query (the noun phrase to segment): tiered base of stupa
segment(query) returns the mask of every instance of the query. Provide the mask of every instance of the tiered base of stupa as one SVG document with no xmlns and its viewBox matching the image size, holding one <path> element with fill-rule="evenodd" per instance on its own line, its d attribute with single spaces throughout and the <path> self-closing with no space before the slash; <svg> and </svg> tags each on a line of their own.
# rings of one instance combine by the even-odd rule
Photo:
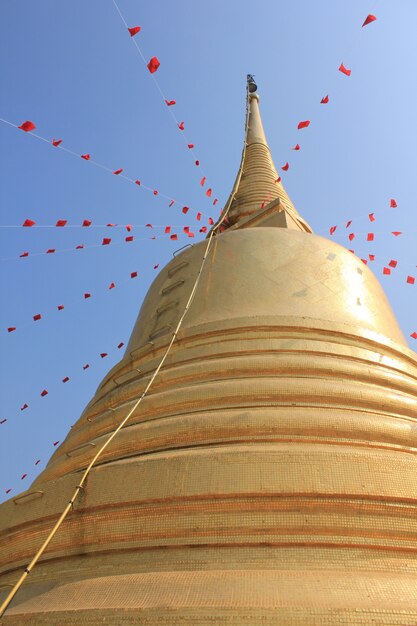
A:
<svg viewBox="0 0 417 626">
<path fill-rule="evenodd" d="M 223 234 L 216 242 L 192 309 L 152 390 L 89 475 L 85 491 L 17 595 L 0 626 L 16 626 L 228 625 L 321 626 L 335 625 L 417 626 L 417 360 L 406 347 L 377 280 L 360 260 L 333 243 L 305 233 L 274 228 L 255 228 Z M 1 505 L 0 591 L 5 595 L 41 544 L 68 501 L 90 458 L 135 402 L 158 363 L 192 286 L 204 242 L 184 252 L 163 270 L 151 288 L 124 359 L 106 377 L 88 407 L 29 491 Z M 344 282 L 345 273 L 355 278 Z"/>
</svg>

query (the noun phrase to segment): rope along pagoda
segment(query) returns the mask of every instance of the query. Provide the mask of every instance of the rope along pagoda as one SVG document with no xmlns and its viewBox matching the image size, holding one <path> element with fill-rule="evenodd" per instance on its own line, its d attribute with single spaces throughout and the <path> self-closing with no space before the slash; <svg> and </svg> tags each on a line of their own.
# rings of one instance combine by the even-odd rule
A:
<svg viewBox="0 0 417 626">
<path fill-rule="evenodd" d="M 336 243 L 316 235 L 297 212 L 280 181 L 263 131 L 256 85 L 249 76 L 244 150 L 236 181 L 221 220 L 205 240 L 179 253 L 158 275 L 145 298 L 123 359 L 108 373 L 74 427 L 29 490 L 1 505 L 0 591 L 8 606 L 1 623 L 5 626 L 45 625 L 202 625 L 209 624 L 282 625 L 367 624 L 410 626 L 417 623 L 417 401 L 417 360 L 404 339 L 384 292 L 372 272 L 358 258 Z M 70 500 L 73 505 L 52 540 L 40 552 L 36 567 L 28 566 Z M 21 573 L 28 578 L 9 604 L 14 586 Z M 131 412 L 129 419 L 106 448 L 100 449 Z M 80 477 L 100 450 L 80 490 Z M 138 404 L 155 372 L 154 382 Z"/>
</svg>

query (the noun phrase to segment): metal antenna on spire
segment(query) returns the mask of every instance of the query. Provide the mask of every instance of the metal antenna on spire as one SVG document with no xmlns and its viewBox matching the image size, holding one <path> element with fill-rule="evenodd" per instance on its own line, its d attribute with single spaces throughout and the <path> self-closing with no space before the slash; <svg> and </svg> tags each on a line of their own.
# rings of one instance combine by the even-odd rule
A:
<svg viewBox="0 0 417 626">
<path fill-rule="evenodd" d="M 257 85 L 254 79 L 254 75 L 248 74 L 247 75 L 247 82 L 249 93 L 255 93 L 257 90 Z"/>
</svg>

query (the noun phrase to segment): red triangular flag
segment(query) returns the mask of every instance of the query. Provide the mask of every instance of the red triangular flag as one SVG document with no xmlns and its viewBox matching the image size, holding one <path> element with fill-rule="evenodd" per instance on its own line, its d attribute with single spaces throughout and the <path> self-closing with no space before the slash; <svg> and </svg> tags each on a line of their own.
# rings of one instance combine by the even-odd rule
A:
<svg viewBox="0 0 417 626">
<path fill-rule="evenodd" d="M 103 238 L 102 243 L 102 245 L 109 245 L 111 242 L 111 238 Z"/>
<path fill-rule="evenodd" d="M 90 226 L 92 222 L 90 220 L 86 219 L 84 219 L 82 225 L 84 227 L 88 227 Z"/>
<path fill-rule="evenodd" d="M 196 220 L 199 221 L 201 220 L 201 216 L 202 216 L 201 212 L 198 212 L 196 216 Z"/>
<path fill-rule="evenodd" d="M 138 274 L 136 273 L 138 272 L 132 272 L 130 275 L 131 278 L 136 278 Z"/>
<path fill-rule="evenodd" d="M 209 197 L 211 197 L 212 193 L 212 189 L 210 187 L 206 192 L 206 196 Z"/>
<path fill-rule="evenodd" d="M 284 166 L 283 165 L 281 169 L 284 171 L 288 171 L 289 167 L 289 163 L 287 161 L 286 164 Z"/>
<path fill-rule="evenodd" d="M 166 226 L 164 232 L 166 233 L 164 234 L 169 234 L 171 230 L 171 226 Z"/>
<path fill-rule="evenodd" d="M 200 184 L 202 186 L 204 186 L 206 180 L 206 176 L 205 176 L 201 179 Z"/>
<path fill-rule="evenodd" d="M 200 164 L 199 160 L 196 160 L 195 163 L 196 166 L 199 166 Z"/>
<path fill-rule="evenodd" d="M 120 168 L 112 172 L 114 175 L 118 175 L 122 173 L 123 172 L 123 168 Z"/>
<path fill-rule="evenodd" d="M 141 184 L 140 180 L 135 180 L 135 184 L 139 186 L 141 185 Z"/>
<path fill-rule="evenodd" d="M 61 380 L 63 381 L 61 382 L 65 383 L 69 381 L 70 380 L 68 376 L 67 376 Z"/>
<path fill-rule="evenodd" d="M 167 106 L 172 106 L 176 104 L 176 101 L 174 100 L 166 100 L 165 98 L 165 104 L 166 102 Z"/>
<path fill-rule="evenodd" d="M 160 63 L 157 57 L 152 57 L 147 65 L 148 69 L 152 75 L 154 73 L 159 69 Z"/>
<path fill-rule="evenodd" d="M 48 395 L 48 391 L 45 389 L 43 389 L 43 390 L 40 395 L 42 396 L 40 397 L 46 397 L 44 396 Z"/>
<path fill-rule="evenodd" d="M 127 236 L 126 238 L 125 236 L 125 241 L 128 242 L 132 242 L 134 239 L 134 237 L 132 236 Z"/>
<path fill-rule="evenodd" d="M 89 293 L 84 293 L 84 299 L 87 299 L 91 297 L 91 294 Z"/>
<path fill-rule="evenodd" d="M 297 129 L 302 129 L 308 127 L 310 124 L 310 120 L 300 121 L 297 127 Z"/>
<path fill-rule="evenodd" d="M 36 127 L 34 123 L 28 120 L 21 124 L 18 128 L 26 132 L 29 132 L 35 129 Z"/>
<path fill-rule="evenodd" d="M 363 27 L 371 23 L 377 19 L 375 15 L 369 14 L 366 18 L 362 25 L 362 27 Z"/>
<path fill-rule="evenodd" d="M 104 357 L 108 356 L 108 353 L 100 353 L 100 357 L 102 358 L 106 358 Z"/>
<path fill-rule="evenodd" d="M 393 268 L 396 268 L 397 264 L 397 261 L 395 260 L 391 260 L 388 265 Z"/>
<path fill-rule="evenodd" d="M 397 208 L 397 203 L 395 199 L 391 199 L 390 202 L 390 208 Z"/>
<path fill-rule="evenodd" d="M 115 284 L 113 281 L 111 284 L 110 282 L 109 289 L 110 290 L 115 288 Z"/>
<path fill-rule="evenodd" d="M 374 213 L 370 213 L 368 216 L 370 221 L 372 222 L 375 221 Z"/>
<path fill-rule="evenodd" d="M 56 250 L 54 249 L 48 249 L 46 252 L 46 254 L 50 254 L 55 253 Z"/>
<path fill-rule="evenodd" d="M 171 234 L 170 237 L 171 240 L 178 240 L 178 238 L 177 234 Z"/>
<path fill-rule="evenodd" d="M 22 226 L 27 227 L 31 227 L 35 225 L 36 223 L 36 222 L 30 219 L 26 219 L 22 225 Z"/>
<path fill-rule="evenodd" d="M 185 123 L 183 121 L 178 124 L 178 128 L 183 131 L 185 127 Z"/>
<path fill-rule="evenodd" d="M 89 159 L 90 161 L 90 154 L 84 154 L 80 156 L 82 157 L 80 158 L 84 158 L 83 159 L 88 161 Z"/>
<path fill-rule="evenodd" d="M 331 227 L 329 233 L 330 231 L 330 235 L 333 235 L 337 228 L 337 224 L 336 226 L 333 226 Z"/>
<path fill-rule="evenodd" d="M 33 316 L 33 320 L 36 321 L 37 321 L 41 319 L 41 314 L 37 314 Z"/>
<path fill-rule="evenodd" d="M 367 241 L 373 241 L 374 239 L 374 233 L 368 233 L 367 236 Z"/>
<path fill-rule="evenodd" d="M 339 68 L 339 71 L 344 74 L 348 76 L 352 75 L 351 74 L 351 70 L 346 68 L 343 63 L 342 63 Z"/>
<path fill-rule="evenodd" d="M 123 347 L 124 346 L 124 342 L 120 342 L 117 347 L 119 349 Z"/>
<path fill-rule="evenodd" d="M 195 148 L 194 147 L 194 144 L 190 144 L 192 143 L 188 144 L 188 148 L 191 149 Z"/>
<path fill-rule="evenodd" d="M 355 234 L 354 233 L 350 233 L 348 237 L 351 242 L 355 237 Z"/>
<path fill-rule="evenodd" d="M 290 149 L 297 151 L 300 150 L 300 145 L 298 144 L 296 144 L 296 146 Z"/>
<path fill-rule="evenodd" d="M 189 211 L 189 207 L 185 206 L 182 208 L 182 212 L 185 214 Z"/>
<path fill-rule="evenodd" d="M 52 144 L 54 147 L 58 147 L 61 144 L 63 140 L 62 139 L 58 140 L 54 140 L 56 139 L 52 140 Z"/>
<path fill-rule="evenodd" d="M 67 220 L 59 220 L 57 221 L 55 226 L 58 227 L 63 227 L 67 224 Z"/>
<path fill-rule="evenodd" d="M 7 333 L 14 332 L 16 329 L 16 327 L 8 327 L 7 331 L 9 332 Z"/>
<path fill-rule="evenodd" d="M 327 104 L 329 101 L 329 96 L 327 95 L 321 99 L 320 103 L 323 104 Z"/>
<path fill-rule="evenodd" d="M 169 207 L 172 207 L 175 201 L 173 200 L 171 200 L 169 204 Z"/>
<path fill-rule="evenodd" d="M 57 308 L 59 311 L 64 309 L 64 305 L 58 305 Z"/>
<path fill-rule="evenodd" d="M 407 280 L 405 281 L 409 284 L 415 284 L 415 277 L 409 275 L 408 277 L 407 275 Z"/>
<path fill-rule="evenodd" d="M 383 274 L 385 275 L 389 275 L 391 274 L 391 270 L 389 268 L 385 267 L 383 269 Z"/>
<path fill-rule="evenodd" d="M 133 37 L 138 33 L 140 32 L 141 28 L 140 26 L 137 26 L 133 27 L 128 27 L 128 31 L 129 31 L 131 37 Z"/>
</svg>

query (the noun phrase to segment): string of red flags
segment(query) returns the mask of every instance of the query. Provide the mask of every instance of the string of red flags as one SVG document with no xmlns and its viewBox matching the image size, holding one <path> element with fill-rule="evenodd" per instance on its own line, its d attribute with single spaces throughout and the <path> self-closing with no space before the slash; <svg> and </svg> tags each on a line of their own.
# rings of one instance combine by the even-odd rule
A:
<svg viewBox="0 0 417 626">
<path fill-rule="evenodd" d="M 66 374 L 65 376 L 60 376 L 56 383 L 52 383 L 42 388 L 37 394 L 40 398 L 44 398 L 50 394 L 50 388 L 53 391 L 57 389 L 56 385 L 66 384 L 72 380 L 72 374 L 71 377 Z M 109 351 L 103 351 L 98 353 L 95 358 L 81 361 L 82 365 L 80 365 L 79 370 L 80 372 L 84 372 L 92 368 L 99 358 L 101 361 L 109 356 Z M 32 404 L 28 402 L 22 403 L 18 403 L 18 414 L 31 408 Z M 115 348 L 119 350 L 125 346 L 125 341 L 120 341 Z M 1 420 L 0 425 L 4 425 L 9 421 L 10 417 L 6 417 Z"/>
<path fill-rule="evenodd" d="M 169 201 L 170 208 L 175 204 L 182 207 L 184 203 L 160 191 L 154 187 L 147 185 L 141 180 L 137 178 L 132 178 L 123 173 L 123 168 L 114 169 L 104 165 L 97 161 L 92 159 L 90 153 L 80 154 L 62 145 L 62 139 L 58 142 L 46 138 L 32 131 L 37 127 L 33 122 L 27 121 L 20 125 L 20 126 L 1 117 L 0 121 L 12 127 L 23 130 L 31 136 L 34 137 L 75 157 L 80 158 L 101 169 L 109 173 L 127 181 L 132 184 L 134 184 L 138 187 L 149 192 L 154 196 L 158 196 Z M 191 207 L 188 208 L 193 212 L 200 213 L 208 217 L 202 210 L 197 210 Z M 214 206 L 217 202 L 217 199 L 213 204 Z"/>
<path fill-rule="evenodd" d="M 39 393 L 40 398 L 45 398 L 50 395 L 49 386 L 47 388 L 43 388 Z M 88 363 L 83 364 L 81 371 L 85 371 L 89 370 L 95 361 L 90 359 Z M 67 375 L 59 379 L 61 384 L 65 384 L 71 381 L 71 377 Z M 100 352 L 96 358 L 103 359 L 109 356 L 109 352 Z M 25 411 L 30 408 L 29 404 L 26 401 L 20 408 L 20 412 Z M 20 479 L 25 480 L 29 474 L 30 469 L 21 474 Z M 10 421 L 9 418 L 4 418 L 0 420 L 0 427 Z M 119 350 L 125 346 L 124 341 L 120 341 L 116 346 Z M 34 468 L 41 463 L 41 459 L 34 457 L 36 460 L 33 465 Z M 55 440 L 50 444 L 54 447 L 58 446 L 61 440 Z M 12 489 L 9 487 L 4 490 L 6 494 L 12 493 Z M 52 390 L 55 390 L 55 385 L 53 385 Z"/>
<path fill-rule="evenodd" d="M 173 233 L 171 230 L 171 226 L 167 226 L 158 226 L 159 229 L 163 229 L 163 235 L 168 236 L 171 241 L 178 241 L 179 236 L 185 236 L 188 238 L 194 238 L 196 234 L 192 231 L 190 226 L 181 226 L 181 233 Z M 83 248 L 82 249 L 102 246 L 117 245 L 123 242 L 113 242 L 111 237 L 103 237 L 101 243 L 88 246 L 81 245 L 71 249 L 71 250 Z M 12 324 L 7 327 L 7 333 L 14 333 L 17 329 L 17 324 Z M 37 313 L 31 317 L 34 322 L 40 321 L 42 318 L 42 313 L 37 312 Z M 138 238 L 134 241 L 154 240 L 160 237 L 153 235 L 152 237 Z M 83 299 L 86 300 L 92 298 L 92 292 L 83 292 Z M 57 312 L 65 310 L 65 305 L 60 303 L 56 306 Z M 124 242 L 131 243 L 135 238 L 131 235 L 125 237 Z M 108 288 L 109 290 L 113 290 L 116 286 L 115 282 L 111 281 Z M 131 272 L 130 278 L 136 278 L 139 274 L 136 272 Z M 207 226 L 203 226 L 200 230 L 200 232 L 207 233 Z M 150 222 L 145 226 L 151 229 L 157 228 L 155 227 Z M 27 258 L 29 255 L 28 251 L 19 256 Z M 49 254 L 51 251 L 56 252 L 55 248 L 47 251 L 43 254 Z M 153 266 L 154 270 L 158 269 L 159 263 Z"/>
<path fill-rule="evenodd" d="M 194 149 L 194 144 L 189 142 L 185 132 L 185 122 L 177 119 L 177 118 L 171 107 L 177 104 L 175 99 L 171 99 L 167 98 L 162 89 L 156 76 L 156 74 L 161 66 L 161 63 L 157 56 L 151 57 L 149 61 L 147 61 L 135 36 L 141 30 L 132 33 L 137 27 L 129 27 L 116 1 L 117 0 L 113 0 L 113 3 L 118 13 L 120 18 L 130 34 L 132 41 L 140 56 L 143 62 L 146 66 L 161 97 L 164 103 L 169 109 L 170 114 L 177 128 L 181 131 L 185 144 L 188 149 Z M 200 167 L 200 160 L 192 157 L 195 166 Z"/>
<path fill-rule="evenodd" d="M 348 77 L 350 77 L 352 72 L 351 68 L 347 66 L 343 61 L 339 66 L 338 71 Z M 297 129 L 300 130 L 307 128 L 311 125 L 311 120 L 302 120 L 297 124 Z M 369 14 L 363 22 L 362 27 L 366 26 L 373 22 L 377 19 L 375 15 Z M 320 104 L 328 104 L 330 100 L 329 94 L 327 94 L 320 99 Z M 287 162 L 281 168 L 284 172 L 288 171 L 291 165 Z M 302 147 L 297 143 L 295 147 L 290 149 L 294 151 L 299 151 Z"/>
</svg>

